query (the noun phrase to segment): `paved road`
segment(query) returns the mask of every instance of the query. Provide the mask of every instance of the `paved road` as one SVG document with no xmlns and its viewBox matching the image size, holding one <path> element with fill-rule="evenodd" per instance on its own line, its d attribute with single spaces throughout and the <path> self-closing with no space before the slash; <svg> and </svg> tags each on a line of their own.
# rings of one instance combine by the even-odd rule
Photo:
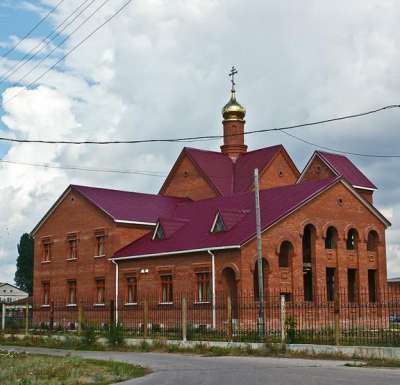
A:
<svg viewBox="0 0 400 385">
<path fill-rule="evenodd" d="M 236 385 L 400 385 L 400 369 L 381 369 L 353 368 L 344 366 L 345 361 L 334 361 L 276 358 L 244 357 L 207 357 L 161 353 L 94 352 L 82 352 L 40 348 L 0 347 L 0 349 L 60 355 L 70 354 L 82 356 L 80 357 L 122 361 L 139 364 L 151 368 L 153 372 L 142 378 L 121 383 L 121 385 Z"/>
</svg>

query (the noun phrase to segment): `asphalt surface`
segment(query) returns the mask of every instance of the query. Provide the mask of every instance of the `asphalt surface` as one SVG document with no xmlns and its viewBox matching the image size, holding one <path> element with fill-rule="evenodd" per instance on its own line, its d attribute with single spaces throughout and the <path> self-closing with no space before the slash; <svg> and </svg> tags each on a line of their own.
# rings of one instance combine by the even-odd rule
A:
<svg viewBox="0 0 400 385">
<path fill-rule="evenodd" d="M 141 365 L 151 369 L 153 373 L 141 378 L 120 383 L 120 385 L 260 385 L 400 385 L 400 369 L 357 368 L 343 366 L 347 361 L 338 361 L 252 357 L 204 357 L 193 355 L 186 355 L 161 353 L 95 352 L 73 351 L 41 348 L 5 347 L 0 347 L 3 350 L 24 351 L 34 353 L 57 355 L 71 354 L 87 358 L 121 361 Z"/>
</svg>

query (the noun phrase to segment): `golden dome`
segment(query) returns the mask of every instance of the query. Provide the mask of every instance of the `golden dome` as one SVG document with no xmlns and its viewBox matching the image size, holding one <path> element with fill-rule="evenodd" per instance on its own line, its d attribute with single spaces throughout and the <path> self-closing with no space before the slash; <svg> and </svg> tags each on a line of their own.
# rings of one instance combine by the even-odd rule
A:
<svg viewBox="0 0 400 385">
<path fill-rule="evenodd" d="M 234 89 L 232 89 L 231 96 L 231 97 L 228 103 L 223 107 L 222 112 L 225 121 L 230 120 L 236 120 L 243 121 L 246 114 L 246 110 L 236 99 L 236 93 Z"/>
</svg>

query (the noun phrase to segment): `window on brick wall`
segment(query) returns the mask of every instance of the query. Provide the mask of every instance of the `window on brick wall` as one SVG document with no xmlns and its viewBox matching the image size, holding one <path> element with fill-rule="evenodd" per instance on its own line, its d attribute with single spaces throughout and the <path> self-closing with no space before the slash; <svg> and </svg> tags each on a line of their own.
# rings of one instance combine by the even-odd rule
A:
<svg viewBox="0 0 400 385">
<path fill-rule="evenodd" d="M 136 276 L 129 276 L 126 278 L 127 286 L 127 295 L 126 302 L 130 304 L 137 303 L 137 280 Z"/>
<path fill-rule="evenodd" d="M 98 256 L 104 256 L 105 254 L 105 236 L 104 231 L 99 231 L 95 233 L 96 241 L 96 248 L 95 255 Z"/>
<path fill-rule="evenodd" d="M 67 301 L 68 305 L 76 305 L 77 301 L 77 287 L 76 280 L 68 280 L 67 283 Z"/>
<path fill-rule="evenodd" d="M 368 282 L 369 298 L 369 302 L 371 303 L 375 303 L 377 299 L 376 277 L 376 270 L 374 270 L 370 269 L 369 271 L 368 269 Z"/>
<path fill-rule="evenodd" d="M 42 246 L 43 250 L 42 260 L 45 262 L 49 262 L 51 259 L 51 241 L 48 239 L 44 240 L 43 240 Z"/>
<path fill-rule="evenodd" d="M 68 248 L 68 259 L 72 259 L 71 260 L 79 258 L 78 257 L 78 240 L 76 235 L 70 235 L 67 240 Z"/>
<path fill-rule="evenodd" d="M 105 302 L 105 279 L 103 278 L 97 278 L 96 281 L 96 304 L 104 304 Z"/>
<path fill-rule="evenodd" d="M 378 240 L 379 238 L 377 233 L 375 230 L 371 230 L 368 234 L 367 245 L 367 250 L 369 251 L 376 252 L 377 250 L 378 244 Z"/>
<path fill-rule="evenodd" d="M 173 301 L 173 283 L 172 276 L 173 275 L 170 274 L 166 275 L 161 275 L 161 303 L 172 303 Z"/>
<path fill-rule="evenodd" d="M 280 247 L 279 254 L 279 267 L 282 268 L 288 268 L 290 265 L 290 258 L 292 257 L 293 253 L 293 248 L 292 243 L 288 241 L 283 241 Z"/>
<path fill-rule="evenodd" d="M 325 243 L 325 249 L 336 249 L 337 245 L 337 240 L 338 236 L 336 228 L 332 226 L 330 226 L 327 230 L 326 234 Z"/>
<path fill-rule="evenodd" d="M 358 245 L 358 234 L 356 229 L 350 229 L 348 233 L 347 238 L 346 244 L 347 250 L 356 250 Z"/>
<path fill-rule="evenodd" d="M 210 273 L 208 272 L 197 272 L 196 275 L 197 286 L 196 295 L 197 296 L 196 301 L 200 303 L 203 302 L 210 302 L 211 298 L 211 292 Z"/>
<path fill-rule="evenodd" d="M 50 283 L 47 281 L 43 282 L 42 283 L 42 304 L 45 305 L 49 305 L 50 303 Z"/>
</svg>

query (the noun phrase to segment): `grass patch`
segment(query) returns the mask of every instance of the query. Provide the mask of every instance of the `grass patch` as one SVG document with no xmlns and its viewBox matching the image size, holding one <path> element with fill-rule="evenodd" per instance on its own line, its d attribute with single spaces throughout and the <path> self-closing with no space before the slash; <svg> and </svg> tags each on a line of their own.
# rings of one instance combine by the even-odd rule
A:
<svg viewBox="0 0 400 385">
<path fill-rule="evenodd" d="M 58 357 L 43 355 L 0 351 L 0 384 L 5 385 L 105 385 L 119 382 L 134 378 L 140 377 L 146 374 L 145 369 L 141 367 L 119 362 L 95 360 L 69 356 L 63 357 Z"/>
<path fill-rule="evenodd" d="M 138 345 L 114 344 L 109 339 L 107 345 L 95 343 L 92 338 L 87 338 L 84 336 L 80 339 L 76 336 L 62 336 L 63 339 L 40 335 L 41 336 L 26 336 L 22 339 L 15 336 L 5 337 L 0 334 L 0 345 L 10 346 L 39 347 L 77 350 L 100 351 L 141 352 L 155 352 L 189 354 L 195 354 L 212 357 L 225 356 L 245 356 L 268 357 L 295 358 L 329 360 L 336 360 L 347 361 L 347 366 L 372 367 L 400 367 L 400 360 L 387 360 L 371 359 L 367 360 L 357 356 L 350 357 L 339 352 L 335 353 L 319 353 L 287 351 L 285 345 L 266 342 L 259 348 L 254 349 L 250 344 L 243 345 L 239 347 L 235 346 L 210 346 L 204 343 L 198 343 L 189 347 L 182 344 L 168 344 L 166 339 L 153 340 L 153 344 L 143 340 Z M 19 385 L 26 385 L 22 383 Z"/>
</svg>

